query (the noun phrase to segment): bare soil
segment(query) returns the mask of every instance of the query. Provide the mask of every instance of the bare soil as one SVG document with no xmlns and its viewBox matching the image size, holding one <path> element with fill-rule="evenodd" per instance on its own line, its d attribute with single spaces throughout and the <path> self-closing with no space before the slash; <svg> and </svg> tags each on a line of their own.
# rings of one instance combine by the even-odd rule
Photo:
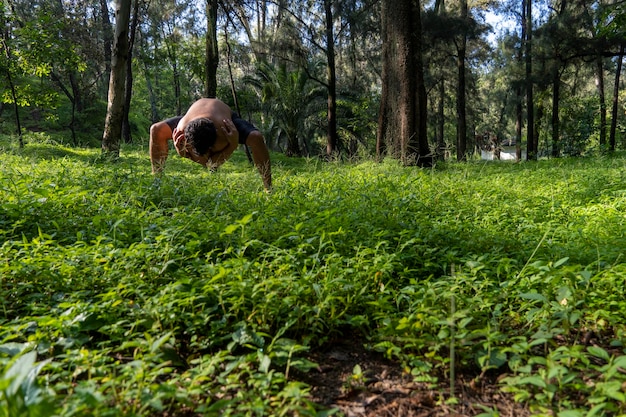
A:
<svg viewBox="0 0 626 417">
<path fill-rule="evenodd" d="M 421 383 L 415 382 L 413 377 L 402 370 L 401 365 L 385 358 L 382 354 L 365 349 L 362 342 L 354 339 L 347 339 L 332 344 L 332 348 L 312 353 L 309 359 L 318 364 L 319 368 L 302 375 L 297 375 L 297 379 L 312 386 L 313 401 L 327 408 L 337 408 L 347 417 L 429 417 L 452 416 L 475 416 L 490 410 L 497 411 L 500 416 L 523 417 L 531 415 L 522 404 L 514 402 L 509 395 L 501 393 L 497 384 L 497 375 L 479 377 L 465 373 L 457 376 L 455 383 L 456 404 L 450 405 L 450 382 L 446 381 L 438 384 Z M 358 363 L 364 376 L 356 380 L 352 377 L 354 368 Z"/>
</svg>

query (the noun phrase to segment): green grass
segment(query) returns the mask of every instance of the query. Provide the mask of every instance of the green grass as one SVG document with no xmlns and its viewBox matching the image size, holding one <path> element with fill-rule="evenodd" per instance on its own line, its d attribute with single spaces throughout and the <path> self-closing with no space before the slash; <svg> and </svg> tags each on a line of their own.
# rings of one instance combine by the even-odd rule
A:
<svg viewBox="0 0 626 417">
<path fill-rule="evenodd" d="M 0 416 L 35 415 L 91 416 L 218 415 L 325 415 L 333 412 L 310 402 L 309 387 L 292 377 L 313 367 L 306 354 L 341 337 L 361 337 L 364 344 L 393 358 L 415 379 L 434 382 L 451 378 L 451 347 L 455 347 L 454 370 L 480 377 L 492 372 L 502 376 L 501 389 L 526 402 L 535 415 L 602 416 L 625 414 L 626 266 L 626 156 L 515 163 L 442 164 L 432 170 L 400 167 L 396 162 L 325 163 L 314 159 L 289 159 L 273 154 L 274 192 L 263 193 L 260 178 L 240 151 L 216 175 L 176 156 L 171 156 L 164 177 L 152 177 L 146 147 L 126 147 L 118 164 L 101 161 L 98 150 L 70 148 L 34 141 L 21 150 L 0 140 L 0 365 L 6 370 L 0 382 Z"/>
</svg>

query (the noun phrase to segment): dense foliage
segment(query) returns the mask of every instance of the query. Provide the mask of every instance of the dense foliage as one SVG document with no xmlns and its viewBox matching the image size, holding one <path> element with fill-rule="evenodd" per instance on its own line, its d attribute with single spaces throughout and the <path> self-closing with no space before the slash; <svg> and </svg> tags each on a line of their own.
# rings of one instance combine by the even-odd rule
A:
<svg viewBox="0 0 626 417">
<path fill-rule="evenodd" d="M 0 363 L 5 372 L 0 380 L 0 416 L 85 415 L 325 415 L 329 413 L 310 401 L 309 387 L 295 377 L 314 366 L 306 354 L 343 337 L 357 338 L 401 364 L 410 378 L 435 382 L 462 370 L 479 378 L 490 372 L 501 376 L 500 386 L 539 415 L 604 416 L 625 414 L 626 269 L 623 256 L 626 245 L 626 159 L 622 156 L 556 160 L 516 164 L 486 163 L 446 164 L 427 170 L 402 168 L 397 162 L 324 163 L 314 159 L 290 159 L 274 154 L 275 190 L 264 194 L 257 174 L 240 152 L 215 175 L 182 158 L 171 158 L 166 176 L 153 179 L 144 146 L 125 147 L 118 164 L 102 162 L 97 151 L 49 144 L 39 136 L 30 136 L 23 151 L 4 139 L 0 144 Z M 447 392 L 441 392 L 442 400 L 452 401 Z"/>
<path fill-rule="evenodd" d="M 446 1 L 422 1 L 424 80 L 428 103 L 428 138 L 431 148 L 442 158 L 456 153 L 458 135 L 466 136 L 466 153 L 471 156 L 480 146 L 488 147 L 490 139 L 516 139 L 525 149 L 531 127 L 539 156 L 575 156 L 626 147 L 623 133 L 624 95 L 620 79 L 624 40 L 623 21 L 626 14 L 621 1 L 608 0 Z M 337 152 L 347 156 L 374 153 L 382 77 L 381 0 L 340 0 L 294 1 L 238 0 L 219 3 L 216 26 L 219 57 L 216 80 L 217 96 L 236 108 L 262 128 L 273 150 L 294 154 L 317 155 L 325 151 L 329 113 L 336 114 Z M 64 132 L 63 141 L 73 145 L 97 145 L 102 137 L 111 63 L 111 46 L 114 23 L 111 3 L 104 0 L 75 1 L 9 0 L 0 3 L 0 93 L 0 128 L 3 133 L 26 131 Z M 133 42 L 129 86 L 128 142 L 144 139 L 150 123 L 180 114 L 205 92 L 206 74 L 207 3 L 164 0 L 134 0 L 130 31 Z M 532 33 L 531 71 L 524 74 L 525 52 L 523 4 L 533 3 Z M 321 92 L 336 99 L 337 107 L 332 113 L 316 96 Z M 306 100 L 296 110 L 285 98 Z M 534 88 L 534 101 L 526 102 L 527 89 Z"/>
</svg>

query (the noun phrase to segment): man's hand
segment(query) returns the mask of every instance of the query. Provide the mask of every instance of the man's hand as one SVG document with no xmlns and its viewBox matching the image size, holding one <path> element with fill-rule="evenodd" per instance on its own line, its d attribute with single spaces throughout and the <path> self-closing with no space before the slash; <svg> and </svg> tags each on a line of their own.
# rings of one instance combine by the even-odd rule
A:
<svg viewBox="0 0 626 417">
<path fill-rule="evenodd" d="M 173 131 L 172 135 L 174 146 L 178 154 L 182 157 L 188 157 L 188 149 L 189 147 L 186 140 L 184 136 L 184 131 L 178 130 L 176 127 Z"/>
<path fill-rule="evenodd" d="M 231 119 L 224 119 L 223 121 L 223 125 L 222 129 L 224 132 L 229 143 L 233 143 L 233 138 L 237 133 L 237 143 L 238 141 L 238 133 L 235 126 L 232 121 Z"/>
<path fill-rule="evenodd" d="M 199 155 L 195 148 L 192 144 L 187 142 L 184 136 L 184 131 L 180 131 L 175 128 L 172 135 L 175 148 L 178 154 L 182 157 L 187 158 L 202 165 L 206 168 L 211 155 L 209 151 L 206 155 Z"/>
</svg>

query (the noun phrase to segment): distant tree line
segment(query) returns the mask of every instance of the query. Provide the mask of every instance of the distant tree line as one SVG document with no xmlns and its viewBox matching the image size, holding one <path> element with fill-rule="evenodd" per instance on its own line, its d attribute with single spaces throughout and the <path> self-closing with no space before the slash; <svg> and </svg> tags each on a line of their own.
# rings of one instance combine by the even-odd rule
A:
<svg viewBox="0 0 626 417">
<path fill-rule="evenodd" d="M 290 155 L 317 155 L 354 158 L 361 155 L 394 156 L 409 164 L 429 165 L 434 159 L 453 158 L 463 161 L 485 144 L 479 138 L 490 137 L 489 146 L 511 139 L 532 159 L 626 148 L 626 135 L 623 119 L 625 93 L 621 76 L 626 34 L 626 4 L 617 0 L 510 0 L 469 2 L 465 0 L 314 0 L 310 1 L 246 0 L 191 2 L 176 0 L 119 0 L 113 5 L 106 0 L 4 0 L 0 5 L 0 133 L 21 136 L 24 131 L 42 131 L 62 137 L 71 145 L 95 145 L 100 142 L 111 111 L 112 72 L 120 71 L 116 56 L 122 44 L 124 67 L 119 103 L 119 126 L 115 125 L 112 144 L 145 140 L 150 123 L 181 113 L 197 98 L 217 96 L 262 128 L 272 149 Z M 122 5 L 128 9 L 128 19 L 121 19 L 117 12 Z M 491 27 L 489 16 L 498 17 L 498 27 Z"/>
</svg>

